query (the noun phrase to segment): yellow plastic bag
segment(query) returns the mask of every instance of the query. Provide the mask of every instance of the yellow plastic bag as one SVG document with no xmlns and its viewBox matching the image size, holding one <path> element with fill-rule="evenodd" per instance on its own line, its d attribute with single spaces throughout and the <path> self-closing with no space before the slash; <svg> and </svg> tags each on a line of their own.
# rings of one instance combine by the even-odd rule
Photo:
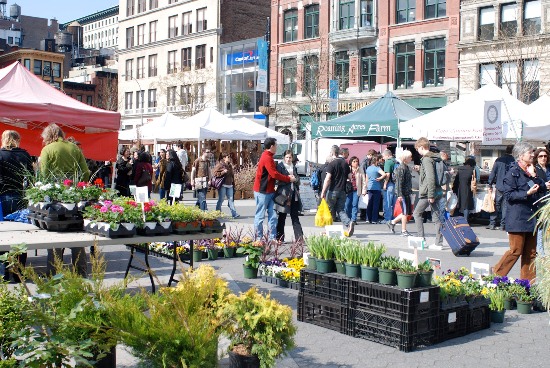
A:
<svg viewBox="0 0 550 368">
<path fill-rule="evenodd" d="M 324 197 L 321 201 L 320 205 L 318 207 L 317 212 L 315 218 L 315 226 L 321 227 L 325 227 L 327 225 L 332 225 L 333 221 L 331 213 L 327 203 Z"/>
</svg>

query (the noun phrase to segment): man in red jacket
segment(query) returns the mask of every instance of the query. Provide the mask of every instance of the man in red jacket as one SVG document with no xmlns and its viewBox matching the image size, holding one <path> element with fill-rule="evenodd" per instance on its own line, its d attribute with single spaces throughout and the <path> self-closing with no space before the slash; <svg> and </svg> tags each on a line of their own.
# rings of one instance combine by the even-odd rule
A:
<svg viewBox="0 0 550 368">
<path fill-rule="evenodd" d="M 296 178 L 292 175 L 288 176 L 280 173 L 276 170 L 276 165 L 273 156 L 276 152 L 277 148 L 276 138 L 267 138 L 264 142 L 264 151 L 259 160 L 253 189 L 256 206 L 254 225 L 256 239 L 263 239 L 263 223 L 266 210 L 268 215 L 269 232 L 268 236 L 270 240 L 274 240 L 276 236 L 277 217 L 274 212 L 274 204 L 275 184 L 276 180 L 287 182 L 295 182 Z"/>
</svg>

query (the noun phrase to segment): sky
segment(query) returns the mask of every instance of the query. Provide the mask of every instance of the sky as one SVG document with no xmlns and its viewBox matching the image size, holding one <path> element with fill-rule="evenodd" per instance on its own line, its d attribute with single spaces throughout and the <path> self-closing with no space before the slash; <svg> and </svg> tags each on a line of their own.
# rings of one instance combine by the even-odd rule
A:
<svg viewBox="0 0 550 368">
<path fill-rule="evenodd" d="M 9 9 L 12 4 L 17 3 L 21 8 L 21 14 L 24 15 L 45 18 L 49 19 L 56 18 L 60 24 L 107 9 L 118 4 L 119 0 L 7 0 L 6 13 L 9 17 Z"/>
</svg>

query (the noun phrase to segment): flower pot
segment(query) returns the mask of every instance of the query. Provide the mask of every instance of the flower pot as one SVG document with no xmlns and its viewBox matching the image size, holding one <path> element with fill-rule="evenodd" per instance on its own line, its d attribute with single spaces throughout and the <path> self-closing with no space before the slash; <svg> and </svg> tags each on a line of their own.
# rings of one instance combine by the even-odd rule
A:
<svg viewBox="0 0 550 368">
<path fill-rule="evenodd" d="M 423 271 L 419 271 L 418 274 L 417 280 L 420 287 L 426 287 L 431 286 L 432 282 L 433 272 L 433 270 L 427 272 Z"/>
<path fill-rule="evenodd" d="M 83 225 L 84 227 L 88 226 L 91 222 L 91 220 L 89 219 L 83 219 Z"/>
<path fill-rule="evenodd" d="M 316 258 L 309 256 L 308 258 L 308 262 L 307 269 L 312 270 L 316 270 Z"/>
<path fill-rule="evenodd" d="M 334 266 L 334 262 L 331 258 L 331 260 L 317 259 L 316 262 L 316 268 L 317 272 L 322 273 L 328 273 L 332 272 Z"/>
<path fill-rule="evenodd" d="M 356 264 L 352 264 L 345 262 L 345 273 L 347 277 L 360 278 L 361 276 L 361 270 L 360 265 Z"/>
<path fill-rule="evenodd" d="M 163 222 L 159 222 L 161 226 L 165 229 L 168 229 L 170 227 L 171 223 L 171 221 L 161 221 Z"/>
<path fill-rule="evenodd" d="M 389 270 L 380 268 L 378 269 L 379 273 L 379 283 L 386 285 L 396 285 L 397 283 L 397 278 L 395 270 Z"/>
<path fill-rule="evenodd" d="M 503 309 L 505 310 L 497 311 L 491 310 L 490 314 L 491 316 L 491 322 L 496 323 L 502 323 L 504 322 L 505 312 L 507 310 Z"/>
<path fill-rule="evenodd" d="M 148 221 L 146 222 L 145 222 L 144 226 L 149 229 L 152 230 L 154 230 L 156 227 L 157 222 L 156 224 L 156 222 Z"/>
<path fill-rule="evenodd" d="M 249 267 L 243 264 L 244 278 L 249 279 L 253 279 L 257 278 L 258 268 Z"/>
<path fill-rule="evenodd" d="M 409 289 L 414 288 L 416 281 L 416 279 L 417 273 L 408 273 L 396 272 L 397 282 L 397 286 L 402 289 Z"/>
<path fill-rule="evenodd" d="M 202 251 L 198 250 L 193 250 L 193 262 L 201 262 L 203 257 L 202 256 Z"/>
<path fill-rule="evenodd" d="M 515 310 L 516 308 L 516 300 L 512 298 L 508 298 L 504 300 L 504 309 L 507 310 Z"/>
<path fill-rule="evenodd" d="M 260 359 L 256 356 L 241 355 L 233 352 L 234 351 L 229 351 L 229 368 L 260 368 Z"/>
<path fill-rule="evenodd" d="M 235 255 L 235 248 L 233 247 L 227 247 L 223 248 L 224 257 L 227 258 L 233 258 Z"/>
<path fill-rule="evenodd" d="M 124 222 L 120 224 L 127 230 L 130 231 L 134 229 L 135 225 L 134 223 Z"/>
<path fill-rule="evenodd" d="M 518 313 L 523 314 L 531 314 L 532 310 L 532 302 L 530 301 L 519 301 L 518 299 L 517 304 L 517 309 Z"/>
<path fill-rule="evenodd" d="M 211 260 L 217 260 L 218 258 L 218 253 L 216 249 L 208 249 L 207 251 L 208 255 L 208 259 Z"/>
<path fill-rule="evenodd" d="M 212 220 L 202 220 L 201 223 L 202 227 L 205 228 L 209 228 L 213 227 L 213 225 L 214 221 Z"/>
<path fill-rule="evenodd" d="M 279 286 L 281 287 L 288 288 L 289 286 L 289 284 L 287 280 L 279 279 Z"/>
<path fill-rule="evenodd" d="M 339 261 L 335 260 L 334 262 L 335 264 L 336 270 L 338 274 L 345 275 L 345 265 L 343 261 Z"/>
<path fill-rule="evenodd" d="M 107 224 L 108 226 L 109 227 L 105 230 L 111 229 L 113 231 L 118 231 L 119 227 L 120 227 L 120 223 L 115 223 L 113 224 Z"/>
<path fill-rule="evenodd" d="M 361 279 L 367 281 L 374 282 L 378 282 L 378 277 L 379 271 L 378 273 L 378 268 L 374 267 L 364 266 L 362 264 L 361 269 Z"/>
<path fill-rule="evenodd" d="M 62 202 L 61 205 L 66 209 L 69 211 L 75 210 L 74 209 L 76 205 L 76 203 L 66 203 Z"/>
</svg>

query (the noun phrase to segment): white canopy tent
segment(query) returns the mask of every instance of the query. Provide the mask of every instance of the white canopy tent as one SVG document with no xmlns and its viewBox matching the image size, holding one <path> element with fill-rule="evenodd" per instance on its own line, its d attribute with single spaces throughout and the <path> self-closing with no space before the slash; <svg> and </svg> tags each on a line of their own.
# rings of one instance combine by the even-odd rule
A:
<svg viewBox="0 0 550 368">
<path fill-rule="evenodd" d="M 502 135 L 503 139 L 516 140 L 520 138 L 522 133 L 522 123 L 525 111 L 526 105 L 495 85 L 489 84 L 470 94 L 462 96 L 459 100 L 430 113 L 408 121 L 400 123 L 400 138 L 408 138 L 417 139 L 422 136 L 434 140 L 461 141 L 481 141 L 483 137 L 484 115 L 485 101 L 501 101 L 501 113 Z"/>
<path fill-rule="evenodd" d="M 233 119 L 228 118 L 220 114 L 223 118 L 218 119 L 200 128 L 200 139 L 212 139 L 235 140 L 263 140 L 269 137 L 276 138 L 279 143 L 289 143 L 289 138 L 288 136 L 265 127 L 247 118 Z"/>
<path fill-rule="evenodd" d="M 527 106 L 525 110 L 523 132 L 523 139 L 530 141 L 546 141 L 550 140 L 550 117 L 548 114 L 548 108 L 550 105 L 550 96 L 545 94 L 541 96 L 534 102 Z"/>
<path fill-rule="evenodd" d="M 127 130 L 119 131 L 119 142 L 124 143 L 130 143 L 138 139 L 138 133 L 140 139 L 145 140 L 149 140 L 154 141 L 157 137 L 157 133 L 165 129 L 167 125 L 173 126 L 174 125 L 181 124 L 184 120 L 174 115 L 169 112 L 165 112 L 162 116 L 156 118 L 151 122 L 144 125 L 138 128 L 131 129 Z"/>
</svg>

